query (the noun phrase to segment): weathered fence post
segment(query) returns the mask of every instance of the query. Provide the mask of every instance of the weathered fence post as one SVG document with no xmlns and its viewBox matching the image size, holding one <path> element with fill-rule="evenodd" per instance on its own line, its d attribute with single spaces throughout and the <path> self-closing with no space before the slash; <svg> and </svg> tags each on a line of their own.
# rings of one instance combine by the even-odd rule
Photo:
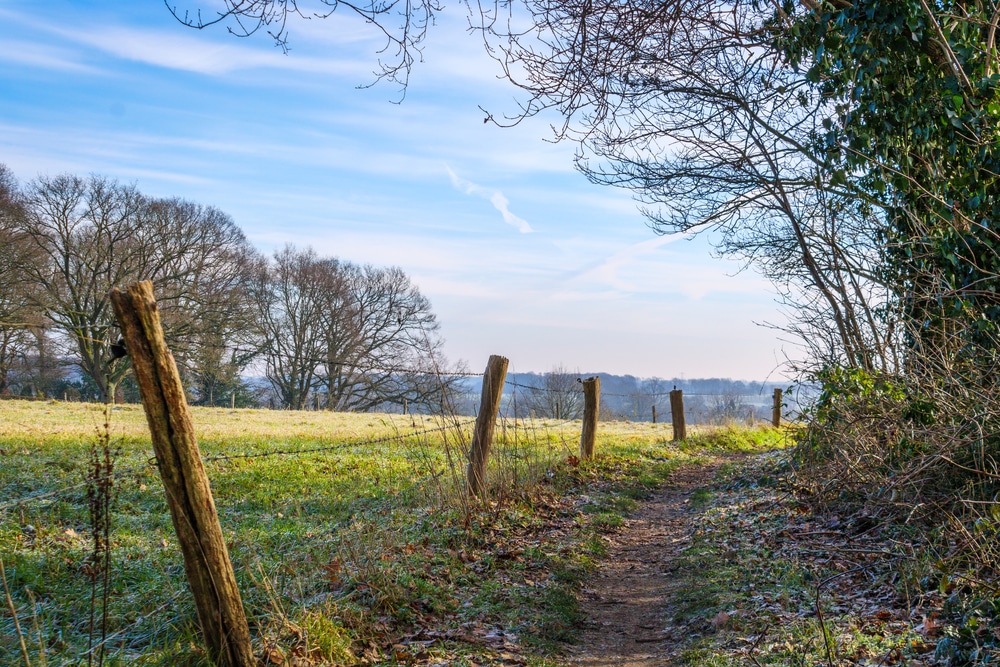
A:
<svg viewBox="0 0 1000 667">
<path fill-rule="evenodd" d="M 673 433 L 673 441 L 679 441 L 686 439 L 686 427 L 684 411 L 683 393 L 682 390 L 674 388 L 670 393 L 670 401 L 672 417 Z"/>
<path fill-rule="evenodd" d="M 775 388 L 773 397 L 772 418 L 772 425 L 776 428 L 780 426 L 782 413 L 782 388 Z"/>
<path fill-rule="evenodd" d="M 116 317 L 124 336 L 138 385 L 141 399 L 152 436 L 153 447 L 175 529 L 183 554 L 186 572 L 210 658 L 221 667 L 252 667 L 256 666 L 246 617 L 195 435 L 177 366 L 165 342 L 151 282 L 145 281 L 130 286 L 125 290 L 113 289 L 110 294 Z"/>
<path fill-rule="evenodd" d="M 478 412 L 471 444 L 467 474 L 467 489 L 471 495 L 480 496 L 485 488 L 486 474 L 486 467 L 493 438 L 509 361 L 504 357 L 492 354 L 489 359 L 483 379 L 480 406 Z"/>
<path fill-rule="evenodd" d="M 584 408 L 580 448 L 580 459 L 590 459 L 594 456 L 597 425 L 599 413 L 600 395 L 600 378 L 595 376 L 583 380 Z"/>
<path fill-rule="evenodd" d="M 657 415 L 656 404 L 652 405 L 652 423 L 655 424 L 657 423 Z"/>
</svg>

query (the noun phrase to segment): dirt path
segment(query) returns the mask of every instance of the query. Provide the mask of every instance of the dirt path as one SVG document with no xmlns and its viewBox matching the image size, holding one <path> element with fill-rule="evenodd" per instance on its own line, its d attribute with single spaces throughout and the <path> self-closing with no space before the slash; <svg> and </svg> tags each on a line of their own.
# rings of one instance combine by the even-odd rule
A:
<svg viewBox="0 0 1000 667">
<path fill-rule="evenodd" d="M 676 638 L 670 635 L 673 560 L 686 545 L 691 531 L 691 517 L 697 513 L 691 506 L 690 499 L 695 490 L 710 485 L 722 460 L 705 465 L 684 467 L 676 472 L 667 486 L 659 490 L 639 508 L 612 537 L 608 555 L 588 586 L 584 588 L 581 603 L 588 620 L 578 643 L 570 648 L 565 664 L 582 667 L 656 667 L 670 665 Z"/>
</svg>

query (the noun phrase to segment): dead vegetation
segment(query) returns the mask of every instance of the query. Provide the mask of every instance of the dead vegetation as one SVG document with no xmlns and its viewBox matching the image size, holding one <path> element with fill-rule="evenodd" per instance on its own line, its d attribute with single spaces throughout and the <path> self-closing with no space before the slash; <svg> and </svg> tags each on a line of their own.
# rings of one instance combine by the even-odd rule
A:
<svg viewBox="0 0 1000 667">
<path fill-rule="evenodd" d="M 994 664 L 999 631 L 989 615 L 996 605 L 974 595 L 988 592 L 966 579 L 941 574 L 937 564 L 926 558 L 926 542 L 919 532 L 863 512 L 846 514 L 813 502 L 800 485 L 786 452 L 724 463 L 715 479 L 690 473 L 684 485 L 657 491 L 649 506 L 655 513 L 642 509 L 627 520 L 623 530 L 611 533 L 605 583 L 584 597 L 590 625 L 582 642 L 571 650 L 571 665 L 593 665 L 737 667 L 903 665 L 911 667 Z"/>
</svg>

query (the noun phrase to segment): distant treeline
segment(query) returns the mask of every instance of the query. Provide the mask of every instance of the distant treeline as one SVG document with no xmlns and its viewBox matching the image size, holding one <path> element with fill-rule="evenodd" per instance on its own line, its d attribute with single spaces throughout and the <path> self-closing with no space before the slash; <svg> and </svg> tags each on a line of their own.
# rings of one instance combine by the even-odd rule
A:
<svg viewBox="0 0 1000 667">
<path fill-rule="evenodd" d="M 770 420 L 774 388 L 787 388 L 782 383 L 752 382 L 720 378 L 686 379 L 639 378 L 631 375 L 616 375 L 605 373 L 572 373 L 561 367 L 545 373 L 510 373 L 504 393 L 504 411 L 508 416 L 526 417 L 530 416 L 560 419 L 577 419 L 582 415 L 583 407 L 581 379 L 597 375 L 601 381 L 600 407 L 602 419 L 653 421 L 654 407 L 657 421 L 670 422 L 669 392 L 675 388 L 683 390 L 686 414 L 692 423 L 722 423 L 730 421 Z M 472 410 L 481 388 L 481 378 L 466 378 L 461 384 L 462 405 L 464 413 Z"/>
</svg>

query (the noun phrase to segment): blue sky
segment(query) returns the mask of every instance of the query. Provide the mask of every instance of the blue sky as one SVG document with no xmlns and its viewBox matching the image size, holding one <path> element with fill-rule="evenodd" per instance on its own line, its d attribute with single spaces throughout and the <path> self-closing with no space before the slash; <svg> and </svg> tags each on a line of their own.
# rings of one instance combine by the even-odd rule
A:
<svg viewBox="0 0 1000 667">
<path fill-rule="evenodd" d="M 590 184 L 572 165 L 573 145 L 548 142 L 556 116 L 543 116 L 507 130 L 485 122 L 481 106 L 497 116 L 516 111 L 516 90 L 496 78 L 499 70 L 467 32 L 462 6 L 450 6 L 431 29 L 422 62 L 416 65 L 404 100 L 391 84 L 357 87 L 372 82 L 380 42 L 362 25 L 344 16 L 292 23 L 287 56 L 265 35 L 240 40 L 219 27 L 199 32 L 179 25 L 159 0 L 29 3 L 0 0 L 0 158 L 23 180 L 58 172 L 98 173 L 135 183 L 148 195 L 179 196 L 227 211 L 264 252 L 289 242 L 355 262 L 402 266 L 430 299 L 442 325 L 448 356 L 480 368 L 490 353 L 505 354 L 516 371 L 544 371 L 558 364 L 573 370 L 669 377 L 771 378 L 791 349 L 774 330 L 755 323 L 783 321 L 767 281 L 729 261 L 712 258 L 708 240 L 657 236 L 647 226 L 628 192 Z"/>
</svg>

